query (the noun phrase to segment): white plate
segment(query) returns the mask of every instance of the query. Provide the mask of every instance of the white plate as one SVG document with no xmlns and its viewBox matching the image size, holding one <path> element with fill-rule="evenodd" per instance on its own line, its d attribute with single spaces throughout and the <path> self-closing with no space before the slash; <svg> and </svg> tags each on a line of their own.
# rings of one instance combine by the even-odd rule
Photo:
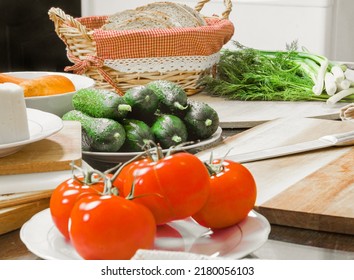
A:
<svg viewBox="0 0 354 280">
<path fill-rule="evenodd" d="M 67 73 L 57 72 L 33 71 L 22 71 L 20 72 L 7 72 L 6 74 L 16 77 L 30 79 L 36 78 L 48 75 L 61 75 L 66 77 L 71 80 L 75 87 L 76 91 L 71 92 L 66 93 L 47 96 L 42 96 L 26 97 L 25 100 L 27 108 L 31 108 L 40 110 L 55 114 L 60 117 L 67 112 L 73 109 L 72 102 L 72 98 L 75 93 L 78 90 L 86 88 L 90 88 L 94 86 L 95 82 L 94 80 L 88 77 L 81 75 Z"/>
<path fill-rule="evenodd" d="M 157 236 L 155 243 L 155 250 L 181 251 L 211 256 L 216 256 L 234 259 L 239 259 L 244 257 L 261 247 L 268 239 L 270 231 L 270 225 L 266 218 L 254 211 L 251 211 L 247 218 L 237 225 L 225 229 L 219 230 L 213 232 L 209 229 L 201 226 L 189 219 L 172 222 L 158 229 Z M 52 221 L 49 208 L 38 213 L 23 225 L 20 231 L 20 238 L 30 251 L 39 257 L 44 259 L 67 260 L 73 260 L 82 259 L 76 252 L 69 242 L 65 240 L 54 225 Z"/>
<path fill-rule="evenodd" d="M 53 114 L 34 109 L 27 108 L 27 116 L 29 128 L 30 138 L 27 140 L 21 141 L 5 144 L 0 145 L 0 157 L 4 157 L 8 155 L 12 154 L 18 151 L 26 145 L 41 140 L 50 136 L 61 130 L 63 127 L 63 123 L 62 119 L 57 116 Z"/>
<path fill-rule="evenodd" d="M 138 152 L 97 152 L 83 151 L 82 153 L 85 159 L 89 159 L 101 162 L 111 163 L 124 162 L 138 155 L 140 153 Z M 178 150 L 184 150 L 199 149 L 206 146 L 214 143 L 220 139 L 221 138 L 222 130 L 219 126 L 217 130 L 210 138 L 190 145 L 183 146 Z M 164 152 L 164 153 L 168 151 L 167 149 L 162 151 Z"/>
</svg>

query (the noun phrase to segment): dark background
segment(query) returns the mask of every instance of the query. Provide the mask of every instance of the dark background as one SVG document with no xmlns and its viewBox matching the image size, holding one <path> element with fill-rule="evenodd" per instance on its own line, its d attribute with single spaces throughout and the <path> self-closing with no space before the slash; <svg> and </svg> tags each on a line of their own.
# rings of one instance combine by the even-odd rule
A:
<svg viewBox="0 0 354 280">
<path fill-rule="evenodd" d="M 80 17 L 81 13 L 81 0 L 0 0 L 0 72 L 13 71 L 56 71 L 63 72 L 65 66 L 71 65 L 66 56 L 65 44 L 59 38 L 54 30 L 54 23 L 49 19 L 48 10 L 52 7 L 60 7 L 65 13 L 74 17 Z"/>
</svg>

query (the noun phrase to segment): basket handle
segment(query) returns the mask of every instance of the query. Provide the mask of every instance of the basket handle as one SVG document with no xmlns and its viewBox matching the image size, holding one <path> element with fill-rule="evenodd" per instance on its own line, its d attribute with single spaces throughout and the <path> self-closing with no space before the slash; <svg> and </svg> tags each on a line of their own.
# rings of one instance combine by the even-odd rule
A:
<svg viewBox="0 0 354 280">
<path fill-rule="evenodd" d="M 93 41 L 91 37 L 88 33 L 88 29 L 78 21 L 71 16 L 66 14 L 65 13 L 64 11 L 59 8 L 55 8 L 53 7 L 49 9 L 48 13 L 49 17 L 54 23 L 55 27 L 55 31 L 60 38 L 64 41 L 65 41 L 63 37 L 61 35 L 59 31 L 59 27 L 63 25 L 64 25 L 76 28 L 85 38 L 91 41 Z"/>
<path fill-rule="evenodd" d="M 232 9 L 232 4 L 231 0 L 225 0 L 223 1 L 226 9 L 225 10 L 222 14 L 222 19 L 228 19 Z M 210 2 L 210 0 L 200 0 L 197 4 L 194 9 L 198 12 L 200 12 L 206 3 Z"/>
</svg>

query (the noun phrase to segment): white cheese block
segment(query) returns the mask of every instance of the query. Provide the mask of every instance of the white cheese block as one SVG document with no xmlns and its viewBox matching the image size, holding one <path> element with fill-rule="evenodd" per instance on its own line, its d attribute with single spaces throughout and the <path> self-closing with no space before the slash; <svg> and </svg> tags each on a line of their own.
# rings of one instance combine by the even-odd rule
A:
<svg viewBox="0 0 354 280">
<path fill-rule="evenodd" d="M 29 130 L 26 107 L 25 102 L 23 90 L 20 86 L 12 83 L 1 83 L 0 86 L 0 144 L 7 144 L 25 140 L 28 140 L 30 137 Z"/>
</svg>

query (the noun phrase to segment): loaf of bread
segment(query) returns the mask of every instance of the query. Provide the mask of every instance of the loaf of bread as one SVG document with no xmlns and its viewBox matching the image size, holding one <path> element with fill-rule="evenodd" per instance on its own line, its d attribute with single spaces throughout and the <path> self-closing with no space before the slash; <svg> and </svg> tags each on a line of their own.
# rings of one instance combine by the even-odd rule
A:
<svg viewBox="0 0 354 280">
<path fill-rule="evenodd" d="M 127 30 L 140 29 L 163 28 L 170 28 L 174 26 L 169 22 L 169 21 L 159 17 L 155 15 L 155 16 L 151 15 L 148 13 L 137 13 L 128 20 L 121 21 L 119 20 L 107 23 L 102 27 L 102 29 L 107 30 Z"/>
<path fill-rule="evenodd" d="M 122 11 L 121 11 L 111 15 L 107 18 L 107 23 L 121 23 L 125 21 L 130 20 L 135 17 L 137 16 L 137 14 L 136 10 L 130 9 Z"/>
<path fill-rule="evenodd" d="M 181 27 L 195 27 L 200 26 L 200 24 L 198 20 L 180 4 L 171 2 L 157 2 L 136 8 L 137 12 L 146 11 L 156 11 L 165 13 L 173 22 L 177 22 L 180 26 Z"/>
<path fill-rule="evenodd" d="M 37 78 L 25 80 L 19 84 L 23 89 L 25 98 L 26 97 L 41 96 L 45 96 L 72 92 L 76 90 L 74 85 L 72 81 L 68 78 L 62 75 L 47 75 L 43 76 Z"/>
<path fill-rule="evenodd" d="M 185 9 L 191 14 L 192 14 L 192 16 L 196 18 L 197 21 L 199 26 L 203 26 L 207 25 L 207 24 L 203 16 L 198 12 L 189 6 L 184 4 L 181 4 L 181 7 Z"/>
<path fill-rule="evenodd" d="M 28 79 L 16 77 L 14 76 L 2 73 L 0 73 L 0 84 L 3 83 L 13 83 L 18 85 L 19 84 L 27 80 L 28 80 Z"/>
<path fill-rule="evenodd" d="M 187 5 L 170 2 L 156 2 L 147 5 L 138 7 L 135 9 L 130 9 L 113 14 L 107 18 L 106 22 L 101 28 L 105 30 L 133 30 L 153 28 L 162 28 L 185 27 L 197 27 L 207 25 L 202 15 Z"/>
</svg>

